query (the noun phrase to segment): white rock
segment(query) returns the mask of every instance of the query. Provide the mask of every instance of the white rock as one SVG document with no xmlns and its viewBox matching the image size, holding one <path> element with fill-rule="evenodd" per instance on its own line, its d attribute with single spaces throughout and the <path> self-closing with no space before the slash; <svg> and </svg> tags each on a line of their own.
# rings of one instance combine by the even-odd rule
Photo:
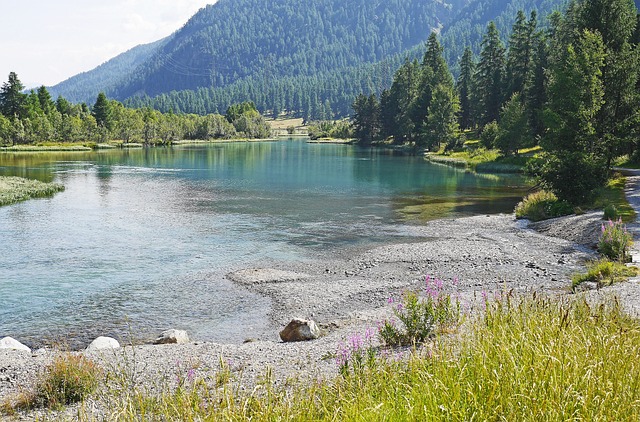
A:
<svg viewBox="0 0 640 422">
<path fill-rule="evenodd" d="M 320 334 L 320 330 L 317 325 L 313 320 L 307 320 L 296 318 L 295 317 L 279 334 L 283 342 L 292 342 L 313 340 L 318 338 Z"/>
<path fill-rule="evenodd" d="M 18 341 L 10 337 L 5 337 L 0 340 L 0 349 L 8 349 L 22 351 L 31 353 L 31 349 Z"/>
<path fill-rule="evenodd" d="M 86 351 L 96 351 L 101 350 L 116 349 L 120 348 L 120 344 L 116 339 L 108 337 L 101 336 L 92 341 L 91 344 L 87 347 Z"/>
<path fill-rule="evenodd" d="M 187 332 L 183 330 L 170 329 L 163 332 L 160 335 L 154 342 L 154 344 L 185 344 L 190 342 Z"/>
</svg>

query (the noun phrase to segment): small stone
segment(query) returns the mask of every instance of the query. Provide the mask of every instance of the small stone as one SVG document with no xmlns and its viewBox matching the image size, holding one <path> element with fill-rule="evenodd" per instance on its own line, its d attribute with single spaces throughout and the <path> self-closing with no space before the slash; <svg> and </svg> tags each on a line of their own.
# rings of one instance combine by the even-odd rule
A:
<svg viewBox="0 0 640 422">
<path fill-rule="evenodd" d="M 170 329 L 162 332 L 158 338 L 154 342 L 154 344 L 185 344 L 190 342 L 187 332 L 183 330 Z"/>
<path fill-rule="evenodd" d="M 283 342 L 292 342 L 313 340 L 318 338 L 320 334 L 320 330 L 314 321 L 294 318 L 279 334 Z"/>
<path fill-rule="evenodd" d="M 120 344 L 116 339 L 109 337 L 100 336 L 91 342 L 89 346 L 86 349 L 86 351 L 112 350 L 120 348 Z"/>
<path fill-rule="evenodd" d="M 7 349 L 27 352 L 31 354 L 31 349 L 18 341 L 10 337 L 5 337 L 0 340 L 0 349 Z"/>
</svg>

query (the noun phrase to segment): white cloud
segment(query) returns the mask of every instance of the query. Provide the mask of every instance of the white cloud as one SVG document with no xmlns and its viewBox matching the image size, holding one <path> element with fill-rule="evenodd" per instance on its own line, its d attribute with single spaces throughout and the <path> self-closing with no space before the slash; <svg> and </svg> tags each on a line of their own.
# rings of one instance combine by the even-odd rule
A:
<svg viewBox="0 0 640 422">
<path fill-rule="evenodd" d="M 4 80 L 10 71 L 15 71 L 25 85 L 45 84 L 52 85 L 78 73 L 89 70 L 117 55 L 137 45 L 158 40 L 177 30 L 200 8 L 217 0 L 115 0 L 107 2 L 95 0 L 64 0 L 60 1 L 40 0 L 22 1 L 0 0 L 0 10 L 11 9 L 11 13 L 0 13 L 0 36 L 3 41 L 0 45 L 0 82 Z"/>
</svg>

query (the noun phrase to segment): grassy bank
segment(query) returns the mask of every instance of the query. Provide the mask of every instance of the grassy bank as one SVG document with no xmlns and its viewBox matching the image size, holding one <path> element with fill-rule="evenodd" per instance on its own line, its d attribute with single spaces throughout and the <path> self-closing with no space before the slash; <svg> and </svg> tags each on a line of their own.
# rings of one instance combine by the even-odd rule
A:
<svg viewBox="0 0 640 422">
<path fill-rule="evenodd" d="M 31 180 L 18 177 L 0 177 L 0 206 L 7 205 L 34 198 L 49 197 L 56 193 L 64 190 L 64 186 L 56 183 L 47 183 L 35 180 Z"/>
<path fill-rule="evenodd" d="M 124 382 L 94 394 L 94 398 L 107 403 L 107 419 L 122 421 L 149 420 L 182 421 L 252 420 L 257 421 L 288 420 L 297 421 L 318 420 L 433 420 L 452 421 L 485 420 L 551 421 L 560 420 L 637 420 L 640 416 L 640 323 L 622 312 L 617 300 L 610 298 L 597 303 L 589 303 L 580 297 L 548 298 L 532 297 L 516 299 L 503 295 L 485 302 L 485 311 L 469 318 L 457 334 L 448 334 L 429 340 L 426 346 L 413 351 L 372 349 L 375 358 L 352 362 L 348 369 L 332 380 L 275 388 L 272 372 L 267 369 L 262 380 L 254 389 L 244 390 L 238 387 L 236 376 L 223 366 L 218 371 L 205 379 L 185 378 L 178 388 L 151 395 Z M 78 413 L 81 420 L 92 420 L 84 412 L 82 407 Z"/>
<path fill-rule="evenodd" d="M 472 141 L 465 151 L 429 153 L 424 156 L 431 162 L 467 169 L 478 172 L 491 173 L 523 173 L 527 160 L 536 153 L 538 149 L 530 149 L 520 150 L 518 156 L 507 157 L 501 156 L 498 150 L 490 149 L 479 147 Z"/>
<path fill-rule="evenodd" d="M 591 306 L 582 300 L 526 299 L 518 303 L 503 298 L 487 306 L 486 314 L 473 320 L 464 335 L 454 341 L 446 338 L 435 339 L 431 345 L 405 359 L 379 358 L 329 382 L 298 388 L 288 392 L 272 390 L 267 376 L 265 384 L 249 395 L 242 394 L 228 385 L 211 388 L 199 381 L 188 387 L 157 397 L 150 397 L 138 392 L 118 402 L 120 420 L 136 420 L 141 417 L 168 420 L 419 420 L 637 420 L 640 415 L 640 324 L 622 313 L 616 301 Z"/>
<path fill-rule="evenodd" d="M 65 151 L 63 152 L 79 151 L 83 152 L 88 151 L 92 151 L 94 147 L 92 144 L 92 146 L 77 144 L 62 144 L 58 145 L 16 145 L 8 147 L 4 147 L 0 148 L 0 151 L 11 152 L 54 152 Z"/>
</svg>

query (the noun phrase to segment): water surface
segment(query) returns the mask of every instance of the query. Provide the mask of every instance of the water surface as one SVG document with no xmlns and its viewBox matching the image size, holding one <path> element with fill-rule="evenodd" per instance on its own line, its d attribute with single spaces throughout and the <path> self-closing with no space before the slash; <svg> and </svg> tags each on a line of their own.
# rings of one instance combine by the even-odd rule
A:
<svg viewBox="0 0 640 422">
<path fill-rule="evenodd" d="M 89 152 L 0 154 L 0 175 L 14 175 L 64 183 L 66 190 L 49 199 L 40 199 L 0 208 L 0 237 L 3 251 L 0 255 L 0 337 L 10 335 L 33 346 L 64 340 L 77 348 L 99 334 L 123 338 L 148 339 L 161 330 L 173 327 L 187 329 L 195 339 L 232 342 L 265 334 L 269 301 L 228 282 L 223 276 L 229 271 L 271 261 L 304 261 L 340 251 L 415 238 L 415 227 L 430 219 L 493 212 L 510 212 L 523 193 L 523 180 L 517 177 L 480 176 L 453 168 L 430 164 L 420 157 L 398 156 L 388 152 L 343 145 L 308 144 L 300 139 L 280 142 L 218 144 L 162 148 Z"/>
</svg>

